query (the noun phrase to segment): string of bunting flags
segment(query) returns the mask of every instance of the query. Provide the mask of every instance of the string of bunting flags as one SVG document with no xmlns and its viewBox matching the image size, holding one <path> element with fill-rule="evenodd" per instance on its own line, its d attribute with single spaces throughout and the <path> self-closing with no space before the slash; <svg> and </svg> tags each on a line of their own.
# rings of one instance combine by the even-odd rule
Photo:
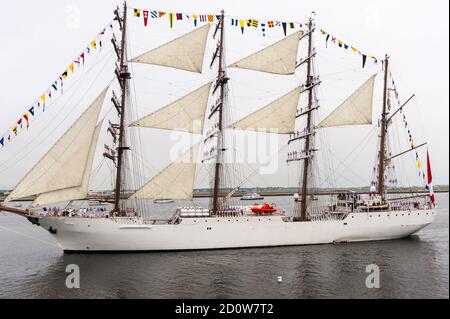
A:
<svg viewBox="0 0 450 319">
<path fill-rule="evenodd" d="M 402 107 L 399 111 L 402 117 L 403 126 L 407 133 L 409 142 L 411 149 L 416 147 L 415 139 L 414 139 L 405 114 Z M 416 166 L 418 170 L 418 175 L 422 180 L 427 190 L 428 190 L 428 185 L 425 172 L 423 168 L 423 165 L 419 157 L 418 152 L 416 148 L 415 153 Z M 396 100 L 398 107 L 401 107 L 402 104 L 397 90 L 396 83 L 391 70 L 390 69 L 389 74 L 391 85 L 391 90 Z M 389 106 L 390 109 L 390 103 Z"/>
<path fill-rule="evenodd" d="M 88 45 L 83 50 L 41 95 L 26 110 L 21 116 L 10 128 L 10 129 L 0 136 L 0 147 L 3 148 L 23 130 L 29 128 L 31 122 L 35 120 L 39 115 L 46 111 L 46 105 L 48 109 L 49 102 L 55 98 L 57 94 L 61 95 L 64 94 L 64 82 L 86 64 L 88 57 L 97 51 L 101 51 L 104 42 L 102 42 L 107 30 L 114 31 L 114 18 L 103 28 L 101 30 L 94 39 L 90 41 Z"/>
<path fill-rule="evenodd" d="M 368 58 L 372 59 L 372 60 L 374 64 L 377 64 L 381 61 L 383 61 L 375 56 L 364 53 L 360 51 L 360 50 L 353 46 L 348 44 L 334 36 L 325 31 L 326 30 L 321 29 L 321 34 L 325 36 L 325 39 L 326 47 L 328 47 L 328 44 L 331 43 L 336 45 L 340 48 L 343 48 L 344 50 L 348 50 L 352 52 L 361 56 L 362 60 L 362 68 L 366 67 L 366 63 Z"/>
<path fill-rule="evenodd" d="M 192 14 L 168 12 L 156 10 L 148 10 L 136 8 L 132 8 L 134 17 L 138 18 L 143 20 L 143 25 L 148 27 L 151 19 L 167 18 L 169 23 L 170 28 L 173 28 L 176 22 L 182 20 L 191 20 L 196 28 L 201 23 L 214 23 L 220 21 L 222 15 L 212 14 L 202 14 L 192 13 Z M 246 28 L 260 28 L 263 36 L 265 37 L 267 30 L 277 28 L 282 28 L 285 37 L 288 29 L 300 29 L 306 24 L 298 22 L 286 22 L 271 20 L 242 19 L 227 17 L 229 18 L 232 26 L 240 28 L 242 35 Z"/>
</svg>

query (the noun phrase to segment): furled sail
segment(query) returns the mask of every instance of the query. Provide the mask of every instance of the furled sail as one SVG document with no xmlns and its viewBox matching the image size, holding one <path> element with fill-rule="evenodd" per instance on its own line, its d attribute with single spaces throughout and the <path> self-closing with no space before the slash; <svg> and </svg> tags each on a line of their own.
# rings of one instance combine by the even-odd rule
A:
<svg viewBox="0 0 450 319">
<path fill-rule="evenodd" d="M 180 131 L 201 134 L 202 132 L 205 114 L 212 82 L 210 82 L 185 96 L 173 102 L 159 110 L 148 115 L 130 124 L 130 126 L 140 127 L 155 128 Z"/>
<path fill-rule="evenodd" d="M 83 174 L 81 185 L 53 191 L 45 193 L 38 195 L 36 199 L 32 202 L 31 207 L 39 206 L 66 201 L 85 199 L 88 194 L 89 182 L 96 148 L 103 121 L 96 126 L 94 134 L 90 146 L 86 165 Z"/>
<path fill-rule="evenodd" d="M 210 28 L 210 23 L 203 26 L 157 48 L 151 50 L 131 60 L 131 62 L 135 62 L 170 67 L 193 72 L 201 73 L 202 71 L 204 57 L 208 35 Z"/>
<path fill-rule="evenodd" d="M 91 105 L 73 124 L 65 133 L 20 182 L 7 198 L 7 201 L 67 188 L 81 185 L 90 147 L 95 131 L 97 121 L 107 90 L 106 88 L 94 101 Z"/>
<path fill-rule="evenodd" d="M 296 69 L 297 57 L 299 42 L 302 31 L 299 31 L 295 33 L 241 60 L 229 66 L 233 67 L 276 74 L 285 75 L 294 74 Z"/>
<path fill-rule="evenodd" d="M 319 123 L 318 127 L 322 128 L 353 125 L 365 125 L 372 124 L 372 112 L 373 96 L 375 75 L 373 75 L 358 89 L 337 108 L 323 120 Z"/>
<path fill-rule="evenodd" d="M 297 109 L 302 88 L 298 87 L 264 107 L 240 120 L 232 125 L 232 128 L 237 129 L 271 133 L 288 134 L 295 131 L 295 122 Z"/>
<path fill-rule="evenodd" d="M 177 160 L 168 166 L 145 185 L 130 197 L 130 199 L 169 199 L 188 200 L 192 199 L 193 193 L 193 189 L 195 178 L 196 165 L 199 147 L 199 143 L 191 148 Z"/>
</svg>

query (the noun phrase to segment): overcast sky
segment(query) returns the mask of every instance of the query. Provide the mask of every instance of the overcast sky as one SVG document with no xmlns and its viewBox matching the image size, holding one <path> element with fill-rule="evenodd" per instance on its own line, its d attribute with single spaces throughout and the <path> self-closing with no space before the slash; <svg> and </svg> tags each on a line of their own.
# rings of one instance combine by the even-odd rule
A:
<svg viewBox="0 0 450 319">
<path fill-rule="evenodd" d="M 387 52 L 391 57 L 391 63 L 403 101 L 414 92 L 417 97 L 408 107 L 408 115 L 413 127 L 416 143 L 427 140 L 433 165 L 434 184 L 448 184 L 449 176 L 449 74 L 449 31 L 448 0 L 415 1 L 385 0 L 363 1 L 359 0 L 269 1 L 238 0 L 216 1 L 209 0 L 185 1 L 128 1 L 130 6 L 171 12 L 202 13 L 216 13 L 225 8 L 227 16 L 293 21 L 306 21 L 315 10 L 317 26 L 365 52 L 381 57 Z M 6 3 L 0 23 L 0 36 L 2 43 L 0 54 L 0 68 L 3 75 L 0 79 L 0 134 L 6 131 L 11 125 L 61 73 L 112 17 L 112 11 L 120 1 L 80 1 L 52 0 L 30 1 L 19 0 Z M 335 48 L 324 49 L 323 38 L 317 33 L 316 46 L 327 51 L 318 57 L 319 67 L 324 81 L 322 101 L 324 116 L 372 74 L 379 69 L 372 66 L 360 71 L 360 57 Z M 54 121 L 62 121 L 60 131 L 69 126 L 71 120 L 63 121 L 64 113 L 48 109 L 61 117 L 40 117 L 29 131 L 0 151 L 0 189 L 13 187 L 52 144 L 58 136 L 46 138 L 41 132 L 48 126 L 55 126 Z M 276 91 L 266 95 L 266 100 L 259 96 L 260 91 L 252 89 L 252 85 L 269 92 L 273 86 L 270 77 L 262 75 L 251 85 L 236 72 L 233 88 L 238 87 L 233 97 L 239 105 L 248 105 L 248 109 L 236 110 L 239 117 L 282 94 L 282 89 L 278 87 Z M 281 37 L 268 35 L 265 40 L 257 33 L 242 35 L 230 33 L 230 37 L 238 43 L 228 51 L 230 60 L 255 51 Z M 357 131 L 337 130 L 339 139 L 331 132 L 330 144 L 337 146 L 333 150 L 339 160 L 343 160 L 370 130 L 358 127 Z M 338 184 L 363 185 L 370 176 L 375 146 L 371 145 L 371 151 L 359 150 L 363 154 L 347 164 L 358 178 L 338 180 Z M 154 34 L 149 38 L 153 47 L 187 31 L 178 29 Z M 285 185 L 289 170 L 282 166 L 272 185 Z M 208 79 L 207 75 L 202 78 L 195 78 L 179 90 L 187 92 Z M 174 99 L 173 95 L 148 97 L 160 107 Z M 158 156 L 153 153 L 156 167 L 164 167 L 167 151 Z M 167 71 L 168 75 L 162 74 L 161 81 L 171 81 L 170 75 L 183 82 L 190 80 Z M 167 142 L 155 132 L 157 148 Z M 160 83 L 157 92 L 169 91 L 171 87 Z M 254 180 L 253 185 L 264 186 L 266 179 Z M 157 107 L 148 107 L 142 111 L 142 116 Z M 135 46 L 135 52 L 143 50 L 144 44 Z M 143 31 L 135 27 L 138 40 Z M 294 86 L 287 86 L 290 81 L 277 83 L 286 84 L 286 92 Z M 37 151 L 23 152 L 23 148 L 35 148 Z M 69 102 L 58 107 L 72 107 Z M 246 95 L 254 100 L 239 99 Z M 149 103 L 142 99 L 141 104 Z"/>
</svg>

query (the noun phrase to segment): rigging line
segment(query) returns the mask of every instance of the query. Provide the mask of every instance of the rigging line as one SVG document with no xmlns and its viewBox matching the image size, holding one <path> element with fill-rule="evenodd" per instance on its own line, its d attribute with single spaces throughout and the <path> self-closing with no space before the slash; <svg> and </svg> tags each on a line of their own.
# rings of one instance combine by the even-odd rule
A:
<svg viewBox="0 0 450 319">
<path fill-rule="evenodd" d="M 139 109 L 136 91 L 136 83 L 134 79 L 132 79 L 131 84 L 133 96 L 130 97 L 131 101 L 131 105 L 135 108 L 136 118 L 137 120 L 137 116 Z M 137 131 L 131 129 L 130 131 L 136 141 L 136 148 L 140 153 L 142 149 L 142 135 L 140 130 L 135 130 Z M 134 151 L 131 155 L 133 159 L 133 163 L 135 164 L 135 170 L 144 173 L 143 164 L 144 166 L 144 161 L 139 159 L 136 155 Z M 137 210 L 143 212 L 149 210 L 148 206 L 145 201 L 141 200 L 141 201 L 137 200 L 136 203 Z M 144 185 L 145 181 L 145 177 L 143 176 L 137 178 L 136 185 L 134 185 L 136 189 L 140 189 Z M 133 64 L 132 63 L 130 67 L 132 74 L 136 72 Z M 131 46 L 129 46 L 129 51 L 131 55 L 132 53 Z"/>
<path fill-rule="evenodd" d="M 423 124 L 422 121 L 418 121 L 417 125 L 421 132 L 421 134 L 423 134 L 425 138 L 425 140 L 428 140 L 427 134 Z M 421 117 L 422 119 L 420 103 L 420 98 L 416 96 L 415 97 L 416 108 L 417 110 L 419 120 Z M 400 81 L 406 88 L 410 93 L 413 92 L 404 79 L 403 81 L 403 78 L 399 76 L 397 78 L 397 73 L 395 74 L 397 79 L 400 79 Z"/>
<path fill-rule="evenodd" d="M 353 180 L 352 180 L 349 178 L 344 174 L 337 171 L 334 171 L 330 174 L 335 174 L 344 179 L 352 184 L 358 184 Z M 328 185 L 330 187 L 337 186 L 330 183 L 328 183 L 328 179 L 325 179 L 321 181 L 323 182 L 319 182 L 318 187 L 320 188 L 324 186 L 324 185 Z M 316 169 L 324 173 L 328 174 L 328 171 L 326 171 L 318 167 Z"/>
<path fill-rule="evenodd" d="M 257 173 L 258 173 L 259 167 L 258 170 L 254 169 L 250 166 L 249 166 L 252 171 L 251 174 L 244 178 L 244 181 L 240 181 L 242 182 L 238 184 L 242 184 L 244 183 L 251 178 Z M 280 148 L 279 148 L 277 152 L 271 155 L 270 160 L 274 159 L 276 154 L 276 156 L 278 156 L 280 152 L 286 150 L 289 145 L 286 144 Z"/>
<path fill-rule="evenodd" d="M 29 185 L 25 187 L 25 190 L 29 189 L 33 184 L 33 183 L 41 177 L 45 175 L 51 168 L 52 170 L 52 166 L 49 166 L 46 170 L 41 173 L 41 175 L 37 176 L 34 180 L 29 182 Z M 70 144 L 66 146 L 63 151 L 64 152 L 72 145 Z M 87 123 L 87 122 L 83 124 L 83 128 L 86 127 Z M 55 159 L 55 163 L 58 163 L 59 161 L 59 159 Z M 78 137 L 74 137 L 72 141 L 76 139 Z M 44 158 L 48 153 L 48 152 L 43 156 Z M 35 167 L 34 165 L 32 169 Z M 26 177 L 28 175 L 27 173 Z M 63 136 L 65 135 L 64 133 Z"/>
<path fill-rule="evenodd" d="M 49 166 L 42 174 L 38 176 L 32 181 L 30 181 L 28 186 L 24 186 L 25 191 L 26 190 L 30 188 L 33 184 L 33 182 L 40 178 L 41 177 L 49 170 L 53 167 L 51 166 Z M 63 151 L 65 152 L 71 145 L 70 144 L 66 146 Z M 25 178 L 31 171 L 27 173 L 19 183 L 21 183 Z M 50 151 L 51 149 L 46 153 L 45 153 L 43 157 L 41 159 L 47 155 Z M 55 163 L 58 163 L 59 159 L 55 159 Z M 37 166 L 38 161 L 33 167 L 32 169 Z M 83 127 L 87 125 L 85 122 Z M 63 136 L 67 133 L 65 133 L 61 136 Z M 109 87 L 109 86 L 111 83 L 107 86 Z M 76 137 L 73 138 L 76 139 Z"/>
<path fill-rule="evenodd" d="M 354 149 L 346 156 L 342 162 L 344 162 L 348 160 L 356 151 L 366 140 L 368 138 L 372 135 L 376 128 L 377 127 L 373 127 L 368 133 Z M 337 165 L 339 166 L 335 168 L 336 172 L 342 165 Z M 331 174 L 324 179 L 328 179 L 332 177 Z"/>
<path fill-rule="evenodd" d="M 110 57 L 105 55 L 103 57 L 99 59 L 93 64 L 90 67 L 85 73 L 81 75 L 81 77 L 75 80 L 69 88 L 65 90 L 66 94 L 63 94 L 59 95 L 52 99 L 52 103 L 46 108 L 48 108 L 58 102 L 63 96 L 67 96 L 68 94 L 67 93 L 72 91 L 72 89 L 76 88 L 76 85 L 81 82 L 82 79 L 86 76 L 97 66 L 100 61 L 106 57 Z M 43 112 L 42 112 L 33 117 L 33 122 L 43 114 Z M 110 49 L 109 53 L 111 54 L 112 53 L 112 49 Z M 74 94 L 76 91 L 75 89 Z M 6 132 L 5 134 L 2 135 L 6 135 Z M 3 164 L 2 162 L 0 165 Z"/>
<path fill-rule="evenodd" d="M 348 165 L 343 162 L 337 157 L 335 153 L 333 153 L 331 149 L 328 150 L 333 157 L 334 154 L 334 158 L 335 158 L 340 162 L 342 166 L 348 170 L 348 172 L 352 173 L 353 175 L 359 179 L 364 180 L 364 179 L 352 170 Z M 367 146 L 367 144 L 364 145 Z M 336 172 L 338 171 L 336 170 L 335 170 Z M 361 150 L 362 151 L 364 148 Z"/>
<path fill-rule="evenodd" d="M 95 179 L 100 172 L 100 170 L 103 166 L 106 160 L 104 157 L 94 170 L 93 169 L 90 176 L 90 180 L 93 179 Z"/>
<path fill-rule="evenodd" d="M 29 146 L 36 143 L 32 140 L 27 144 L 23 147 L 23 148 L 1 163 L 0 164 L 0 168 L 5 164 L 27 149 L 29 149 L 28 146 Z M 56 127 L 45 136 L 42 140 L 46 140 L 56 129 L 60 127 L 63 123 L 69 116 L 72 112 L 74 108 L 73 108 L 69 112 L 59 123 Z M 35 149 L 31 148 L 28 153 L 24 153 L 26 154 L 18 160 L 15 160 L 11 165 L 6 168 L 2 168 L 2 170 L 9 169 L 11 166 L 16 164 L 21 161 Z M 91 83 L 92 84 L 88 87 L 91 89 L 92 85 L 98 78 L 101 73 L 99 73 Z M 82 97 L 75 103 L 75 107 L 79 105 L 83 97 Z M 55 114 L 51 120 L 53 121 L 59 113 L 55 113 Z M 96 64 L 84 75 L 86 75 L 98 64 Z M 68 104 L 69 103 L 71 99 L 76 95 L 74 94 L 69 98 Z M 76 93 L 78 89 L 82 89 L 79 87 L 72 93 Z M 106 62 L 102 69 L 102 71 L 105 69 L 106 65 Z M 109 56 L 108 58 L 112 55 L 112 51 L 111 51 Z M 83 78 L 79 78 L 77 82 L 81 80 Z M 45 131 L 47 127 L 45 127 L 44 130 Z M 40 137 L 43 134 L 39 134 Z M 99 60 L 97 63 L 101 62 Z M 108 59 L 105 61 L 108 62 Z M 110 85 L 112 81 L 111 81 L 109 85 Z"/>
</svg>

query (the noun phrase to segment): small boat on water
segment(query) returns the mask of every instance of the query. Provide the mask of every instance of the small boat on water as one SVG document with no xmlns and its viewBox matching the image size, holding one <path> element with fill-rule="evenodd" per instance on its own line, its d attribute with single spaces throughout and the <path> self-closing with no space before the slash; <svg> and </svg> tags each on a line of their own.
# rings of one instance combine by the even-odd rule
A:
<svg viewBox="0 0 450 319">
<path fill-rule="evenodd" d="M 265 198 L 257 193 L 249 193 L 247 194 L 242 196 L 241 199 L 242 200 L 262 200 Z"/>
<path fill-rule="evenodd" d="M 174 203 L 174 200 L 172 199 L 155 199 L 153 202 L 156 204 L 163 204 Z"/>
</svg>

